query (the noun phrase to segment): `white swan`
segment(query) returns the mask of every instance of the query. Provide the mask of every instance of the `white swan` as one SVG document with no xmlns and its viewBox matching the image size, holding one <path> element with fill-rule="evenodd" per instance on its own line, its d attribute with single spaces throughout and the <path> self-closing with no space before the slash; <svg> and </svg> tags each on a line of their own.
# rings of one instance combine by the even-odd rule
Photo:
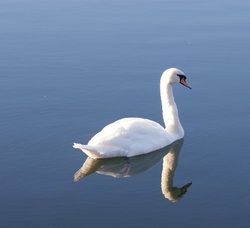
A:
<svg viewBox="0 0 250 228">
<path fill-rule="evenodd" d="M 178 111 L 173 97 L 172 86 L 175 83 L 179 83 L 191 89 L 191 88 L 186 81 L 186 77 L 182 71 L 176 68 L 170 68 L 163 72 L 160 83 L 160 91 L 164 123 L 165 123 L 165 129 L 159 124 L 151 120 L 140 118 L 124 118 L 119 120 L 104 127 L 101 131 L 91 138 L 87 145 L 85 145 L 74 143 L 73 147 L 81 150 L 90 157 L 95 159 L 102 158 L 126 156 L 129 157 L 147 153 L 164 147 L 179 139 L 184 137 L 184 131 L 179 120 Z"/>
</svg>

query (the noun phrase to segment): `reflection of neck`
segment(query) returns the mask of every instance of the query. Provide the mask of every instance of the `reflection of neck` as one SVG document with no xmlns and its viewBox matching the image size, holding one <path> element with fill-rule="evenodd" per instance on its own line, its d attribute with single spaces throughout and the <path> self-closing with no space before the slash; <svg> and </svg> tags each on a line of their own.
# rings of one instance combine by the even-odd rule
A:
<svg viewBox="0 0 250 228">
<path fill-rule="evenodd" d="M 178 154 L 174 153 L 171 150 L 163 159 L 163 165 L 161 181 L 162 189 L 164 192 L 168 192 L 172 190 L 173 186 L 173 182 L 174 174 L 177 164 L 177 160 Z"/>
<path fill-rule="evenodd" d="M 169 132 L 177 134 L 180 137 L 178 138 L 182 138 L 184 136 L 184 132 L 179 119 L 177 106 L 176 105 L 174 99 L 172 88 L 172 85 L 166 81 L 167 79 L 163 76 L 161 80 L 160 87 L 161 98 L 162 106 L 163 117 L 165 125 L 166 130 Z"/>
<path fill-rule="evenodd" d="M 179 152 L 181 148 L 183 140 L 180 142 L 174 143 L 173 147 L 172 147 L 168 153 L 163 159 L 163 165 L 161 179 L 161 186 L 162 192 L 166 198 L 172 201 L 176 200 L 175 199 L 175 192 L 173 192 L 177 189 L 173 187 L 173 181 L 175 169 L 176 169 L 178 160 Z"/>
</svg>

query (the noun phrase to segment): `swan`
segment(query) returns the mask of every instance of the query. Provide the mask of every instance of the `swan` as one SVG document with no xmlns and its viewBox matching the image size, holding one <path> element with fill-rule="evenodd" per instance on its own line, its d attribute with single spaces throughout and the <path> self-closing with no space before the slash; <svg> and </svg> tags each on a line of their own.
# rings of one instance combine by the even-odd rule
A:
<svg viewBox="0 0 250 228">
<path fill-rule="evenodd" d="M 83 145 L 78 143 L 73 143 L 73 148 L 81 150 L 88 156 L 94 159 L 117 157 L 130 157 L 151 152 L 152 151 L 157 150 L 171 144 L 175 141 L 184 137 L 184 131 L 179 119 L 177 107 L 175 103 L 172 89 L 172 85 L 179 83 L 191 89 L 191 88 L 187 82 L 185 74 L 180 70 L 176 68 L 171 68 L 164 71 L 160 80 L 160 92 L 162 107 L 162 111 L 165 128 L 156 122 L 148 119 L 131 117 L 118 120 L 106 126 L 98 133 L 91 138 L 87 145 Z"/>
</svg>

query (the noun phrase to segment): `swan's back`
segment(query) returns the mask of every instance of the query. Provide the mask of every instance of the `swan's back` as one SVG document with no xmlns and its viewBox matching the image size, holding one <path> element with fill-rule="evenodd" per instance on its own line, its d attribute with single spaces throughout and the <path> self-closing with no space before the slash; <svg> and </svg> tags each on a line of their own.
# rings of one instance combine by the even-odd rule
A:
<svg viewBox="0 0 250 228">
<path fill-rule="evenodd" d="M 106 126 L 89 141 L 88 146 L 89 146 L 100 152 L 101 156 L 104 157 L 125 156 L 129 157 L 134 156 L 140 154 L 147 153 L 161 148 L 173 142 L 174 138 L 171 134 L 168 134 L 162 126 L 155 122 L 147 119 L 137 118 L 124 118 Z"/>
</svg>

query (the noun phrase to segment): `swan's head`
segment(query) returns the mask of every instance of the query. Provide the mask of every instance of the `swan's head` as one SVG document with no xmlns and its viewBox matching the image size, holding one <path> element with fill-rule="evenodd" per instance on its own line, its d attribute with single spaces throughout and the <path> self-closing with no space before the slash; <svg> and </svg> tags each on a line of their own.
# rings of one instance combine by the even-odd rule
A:
<svg viewBox="0 0 250 228">
<path fill-rule="evenodd" d="M 187 78 L 184 73 L 180 70 L 176 68 L 170 68 L 166 70 L 163 74 L 163 75 L 166 79 L 168 84 L 174 84 L 179 83 L 190 89 L 192 89 L 189 85 L 186 80 Z"/>
</svg>

